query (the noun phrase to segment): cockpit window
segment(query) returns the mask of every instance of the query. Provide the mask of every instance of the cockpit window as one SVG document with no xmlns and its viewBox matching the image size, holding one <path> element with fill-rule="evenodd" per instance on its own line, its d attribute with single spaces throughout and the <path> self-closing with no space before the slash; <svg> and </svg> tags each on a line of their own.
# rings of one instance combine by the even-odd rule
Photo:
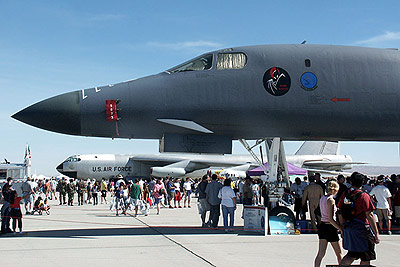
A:
<svg viewBox="0 0 400 267">
<path fill-rule="evenodd" d="M 76 162 L 81 161 L 81 159 L 77 157 L 70 157 L 66 159 L 65 162 Z"/>
<path fill-rule="evenodd" d="M 221 70 L 222 69 L 240 69 L 242 68 L 246 65 L 247 61 L 247 56 L 243 53 L 219 53 L 217 57 L 217 69 Z"/>
<path fill-rule="evenodd" d="M 207 54 L 185 63 L 171 69 L 167 70 L 168 73 L 182 72 L 189 71 L 195 71 L 206 70 L 211 69 L 213 60 L 213 54 Z"/>
</svg>

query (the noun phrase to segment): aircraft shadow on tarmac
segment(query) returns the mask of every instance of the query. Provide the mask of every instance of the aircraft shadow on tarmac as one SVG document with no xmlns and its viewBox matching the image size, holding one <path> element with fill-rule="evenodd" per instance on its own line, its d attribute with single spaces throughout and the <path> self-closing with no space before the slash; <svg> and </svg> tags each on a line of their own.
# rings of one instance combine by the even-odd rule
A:
<svg viewBox="0 0 400 267">
<path fill-rule="evenodd" d="M 72 229 L 48 230 L 33 231 L 29 231 L 24 236 L 28 237 L 51 238 L 93 238 L 105 236 L 144 236 L 167 235 L 196 235 L 221 234 L 226 235 L 223 228 L 213 229 L 215 228 L 189 227 L 172 226 L 166 227 L 148 227 L 144 227 L 106 228 Z M 245 234 L 241 228 L 229 234 L 240 235 Z M 4 238 L 19 237 L 11 234 L 1 236 Z"/>
</svg>

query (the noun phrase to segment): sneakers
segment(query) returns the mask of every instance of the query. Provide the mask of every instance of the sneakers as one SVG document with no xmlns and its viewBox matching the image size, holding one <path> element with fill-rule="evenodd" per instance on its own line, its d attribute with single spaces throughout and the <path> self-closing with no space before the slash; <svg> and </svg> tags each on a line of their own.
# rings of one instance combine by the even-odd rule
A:
<svg viewBox="0 0 400 267">
<path fill-rule="evenodd" d="M 390 230 L 388 231 L 387 232 L 388 235 L 392 235 L 392 233 Z"/>
</svg>

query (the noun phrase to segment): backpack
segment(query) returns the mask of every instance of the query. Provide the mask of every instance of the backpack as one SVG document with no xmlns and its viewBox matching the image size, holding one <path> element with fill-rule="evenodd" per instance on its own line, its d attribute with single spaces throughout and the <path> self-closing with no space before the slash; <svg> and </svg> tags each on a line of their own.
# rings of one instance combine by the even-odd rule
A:
<svg viewBox="0 0 400 267">
<path fill-rule="evenodd" d="M 361 195 L 365 192 L 359 191 L 358 192 L 354 190 L 355 191 L 350 191 L 345 195 L 343 203 L 341 210 L 342 217 L 347 221 L 351 221 L 351 220 L 355 219 L 356 215 L 355 201 L 361 197 Z"/>
<path fill-rule="evenodd" d="M 7 201 L 8 201 L 9 204 L 13 204 L 17 195 L 17 192 L 14 190 L 9 190 L 8 193 L 8 198 L 5 197 L 4 199 Z"/>
<path fill-rule="evenodd" d="M 166 192 L 164 188 L 161 188 L 159 191 L 159 195 L 163 195 L 167 193 Z"/>
</svg>

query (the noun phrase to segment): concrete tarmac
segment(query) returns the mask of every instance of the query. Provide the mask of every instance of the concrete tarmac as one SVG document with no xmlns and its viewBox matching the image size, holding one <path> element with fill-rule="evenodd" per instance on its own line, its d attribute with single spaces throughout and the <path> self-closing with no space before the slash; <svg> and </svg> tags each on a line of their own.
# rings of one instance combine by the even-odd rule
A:
<svg viewBox="0 0 400 267">
<path fill-rule="evenodd" d="M 197 208 L 197 200 L 193 199 L 192 208 L 172 209 L 163 208 L 158 216 L 153 208 L 149 216 L 140 215 L 135 218 L 132 210 L 126 215 L 115 216 L 115 212 L 109 211 L 109 205 L 59 206 L 56 201 L 49 201 L 52 206 L 50 215 L 25 215 L 23 221 L 25 234 L 21 235 L 8 234 L 0 236 L 0 266 L 119 266 L 224 266 L 312 266 L 318 247 L 318 238 L 316 234 L 285 236 L 265 236 L 244 232 L 241 216 L 242 206 L 238 205 L 235 218 L 235 232 L 226 234 L 222 228 L 217 230 L 202 228 Z M 400 235 L 381 235 L 382 242 L 376 248 L 378 260 L 371 262 L 377 266 L 399 266 Z M 329 264 L 337 264 L 332 248 L 328 247 L 322 266 Z M 224 225 L 220 217 L 220 226 Z"/>
</svg>

